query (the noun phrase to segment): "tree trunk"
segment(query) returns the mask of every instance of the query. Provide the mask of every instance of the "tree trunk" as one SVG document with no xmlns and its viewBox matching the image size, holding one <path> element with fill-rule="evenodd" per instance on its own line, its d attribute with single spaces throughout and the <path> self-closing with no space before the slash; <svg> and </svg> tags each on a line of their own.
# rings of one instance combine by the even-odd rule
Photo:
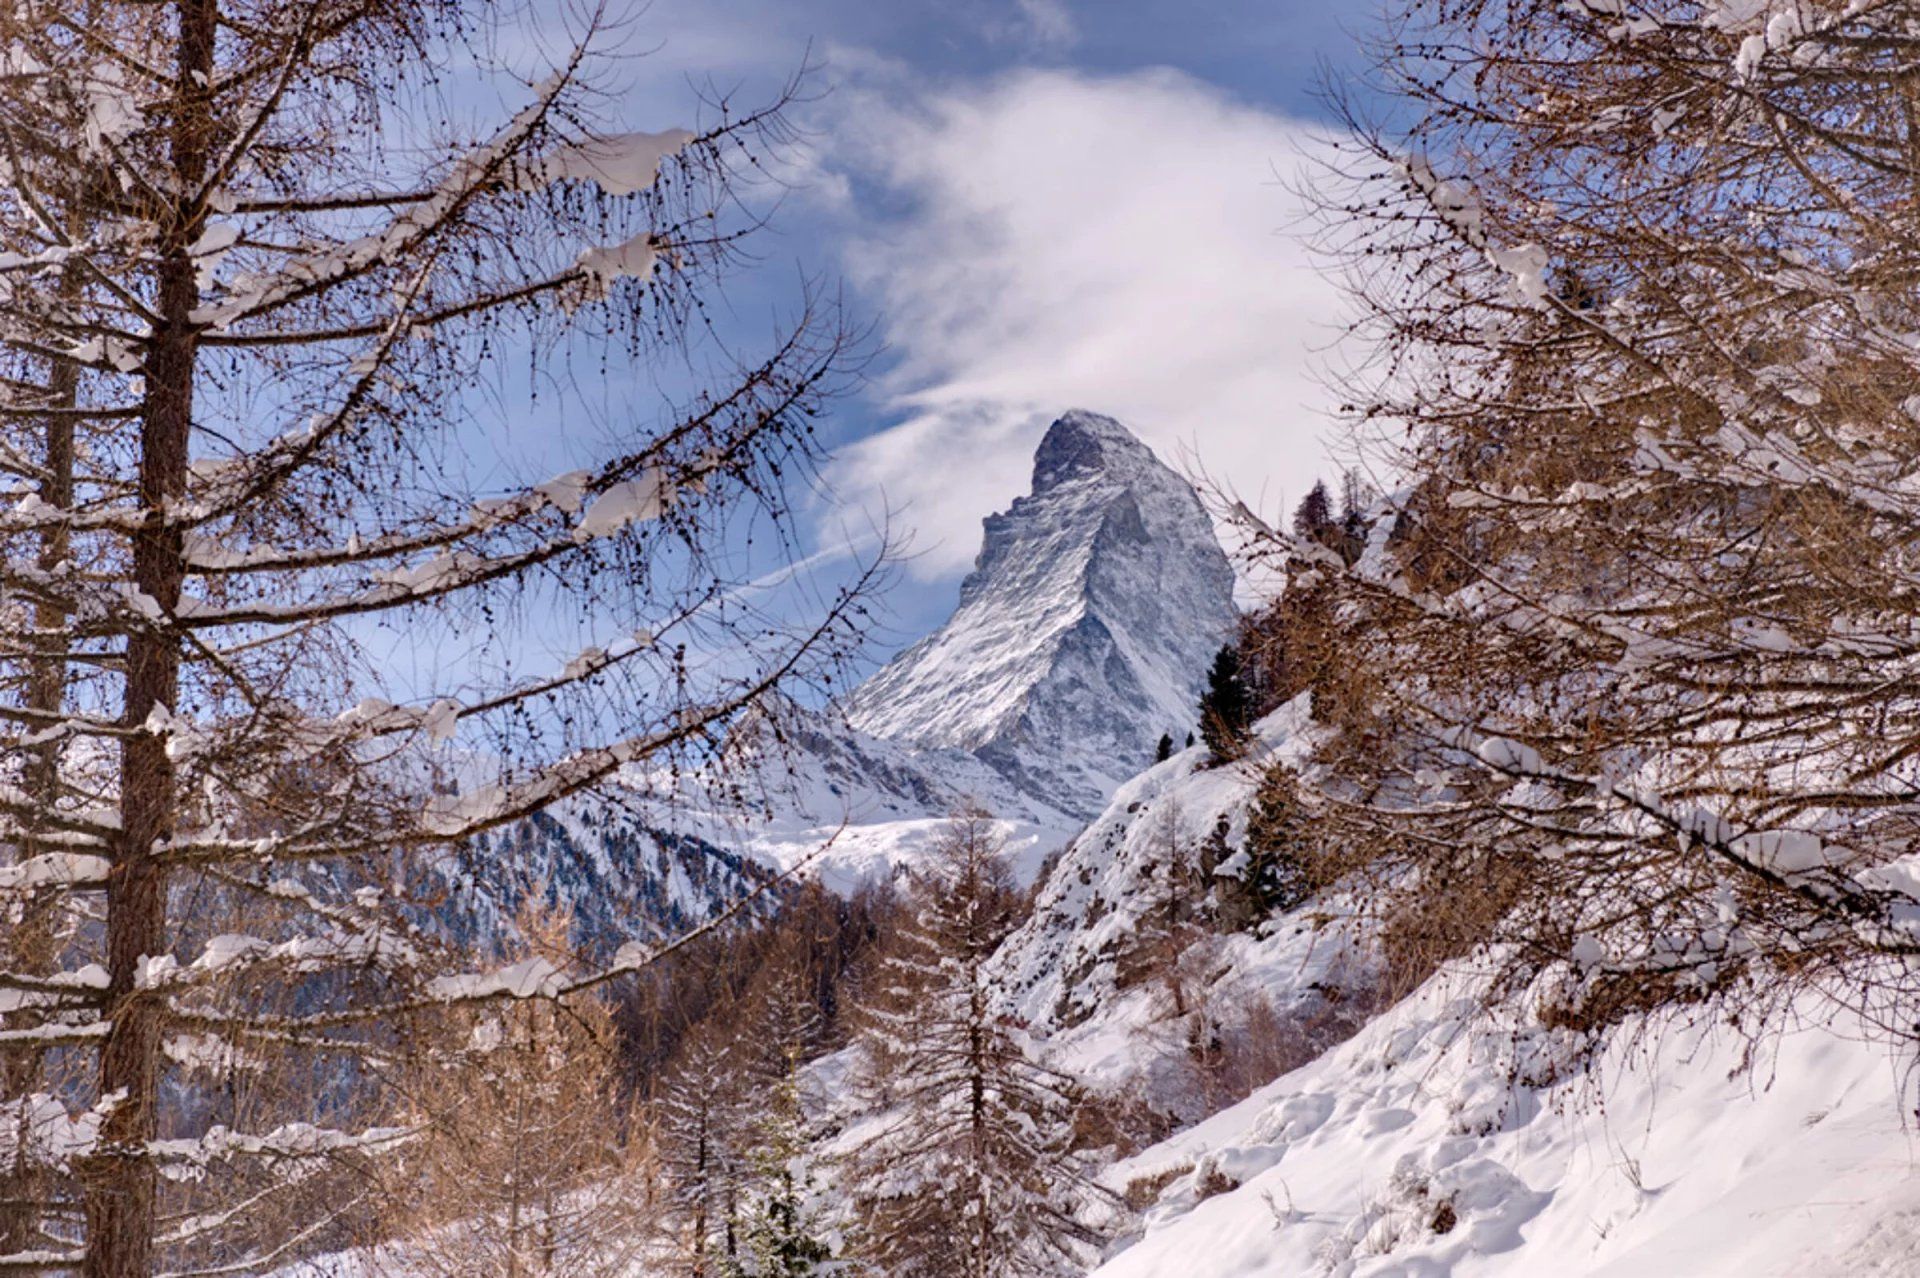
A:
<svg viewBox="0 0 1920 1278">
<path fill-rule="evenodd" d="M 709 1167 L 707 1118 L 703 1115 L 698 1139 L 696 1168 L 698 1177 L 699 1197 L 694 1226 L 694 1278 L 703 1278 L 706 1273 L 706 1256 L 709 1226 L 708 1205 L 712 1191 Z"/>
<path fill-rule="evenodd" d="M 973 1263 L 970 1267 L 973 1278 L 985 1278 L 989 1271 L 990 1240 L 987 1197 L 984 1191 L 986 1162 L 988 1157 L 987 1140 L 988 1118 L 986 1104 L 986 1019 L 989 1013 L 978 960 L 970 956 L 968 970 L 970 984 L 968 1037 L 970 1134 L 974 1207 Z"/>
<path fill-rule="evenodd" d="M 509 1196 L 507 1230 L 506 1278 L 519 1278 L 519 1260 L 523 1179 L 521 1161 L 526 1132 L 525 1091 L 526 1082 L 521 1079 L 516 1099 L 515 1138 L 509 1169 Z"/>
<path fill-rule="evenodd" d="M 136 732 L 123 740 L 121 759 L 121 828 L 113 850 L 106 919 L 111 1025 L 101 1057 L 100 1088 L 103 1098 L 117 1098 L 102 1123 L 100 1151 L 87 1179 L 85 1278 L 145 1278 L 153 1272 L 157 1182 L 147 1146 L 154 1140 L 163 1010 L 161 1000 L 135 986 L 141 961 L 166 952 L 166 870 L 156 851 L 173 830 L 176 804 L 173 767 L 157 734 Z M 133 539 L 133 585 L 157 605 L 163 620 L 137 628 L 128 640 L 122 723 L 138 728 L 157 706 L 176 707 L 181 647 L 167 620 L 177 609 L 185 576 L 181 533 L 164 522 L 167 505 L 185 493 L 193 403 L 197 333 L 190 318 L 199 296 L 189 247 L 199 235 L 203 211 L 191 204 L 206 176 L 209 126 L 207 99 L 214 63 L 216 0 L 181 0 L 176 7 L 179 25 L 171 153 L 176 205 L 163 238 L 157 302 L 159 319 L 147 351 L 138 487 L 146 524 Z"/>
<path fill-rule="evenodd" d="M 57 361 L 49 371 L 47 398 L 52 414 L 47 418 L 40 499 L 53 509 L 67 510 L 73 502 L 74 420 L 70 413 L 77 400 L 78 367 L 69 361 Z M 0 1255 L 32 1251 L 41 1245 L 40 1219 L 46 1187 L 29 1162 L 30 1127 L 23 1108 L 17 1128 L 14 1164 L 0 1171 Z M 35 607 L 38 655 L 31 664 L 26 700 L 27 708 L 54 716 L 63 708 L 67 678 L 64 606 L 49 596 Z M 44 890 L 28 897 L 4 945 L 8 970 L 47 975 L 56 967 L 60 894 Z M 60 798 L 60 762 L 65 743 L 53 739 L 38 746 L 28 760 L 24 787 L 39 814 L 51 814 Z M 43 1088 L 44 1050 L 28 1044 L 0 1052 L 0 1096 L 20 1101 Z M 66 528 L 56 524 L 43 532 L 37 567 L 51 573 L 69 554 L 70 539 Z M 67 265 L 60 290 L 63 301 L 74 301 L 80 294 L 80 267 Z M 23 861 L 43 852 L 32 817 L 17 851 Z M 45 726 L 35 721 L 30 731 Z"/>
</svg>

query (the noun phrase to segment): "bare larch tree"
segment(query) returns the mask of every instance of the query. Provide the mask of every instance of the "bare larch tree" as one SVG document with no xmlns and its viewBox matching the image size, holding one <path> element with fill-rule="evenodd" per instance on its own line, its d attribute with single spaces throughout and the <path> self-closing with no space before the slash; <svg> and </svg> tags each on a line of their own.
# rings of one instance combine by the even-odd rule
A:
<svg viewBox="0 0 1920 1278">
<path fill-rule="evenodd" d="M 811 307 L 753 359 L 681 340 L 750 228 L 736 180 L 784 135 L 778 108 L 743 115 L 711 102 L 707 128 L 631 134 L 608 127 L 601 84 L 622 55 L 621 24 L 585 11 L 552 65 L 516 78 L 495 61 L 497 10 L 397 0 L 183 0 L 163 4 L 27 0 L 0 17 L 0 572 L 0 888 L 9 915 L 0 996 L 5 1272 L 81 1269 L 93 1278 L 200 1269 L 259 1270 L 296 1243 L 258 1225 L 275 1189 L 408 1138 L 406 1126 L 325 1127 L 313 1088 L 291 1087 L 257 1130 L 164 1109 L 168 1064 L 217 1048 L 286 1077 L 371 1080 L 411 1008 L 573 991 L 645 960 L 637 949 L 588 974 L 545 969 L 435 976 L 433 947 L 399 907 L 423 857 L 637 767 L 660 770 L 715 752 L 739 712 L 823 671 L 851 640 L 864 575 L 797 622 L 754 614 L 734 581 L 746 520 L 779 527 L 814 455 L 812 416 L 846 374 L 843 332 Z M 656 372 L 648 410 L 587 415 L 596 398 L 567 388 L 614 362 Z M 539 388 L 541 416 L 504 430 L 488 406 L 515 402 L 507 357 Z M 380 660 L 406 648 L 457 641 L 459 660 L 417 662 L 396 683 Z M 576 622 L 601 636 L 550 669 L 528 670 Z M 461 103 L 505 96 L 509 108 L 492 124 Z M 544 478 L 557 439 L 578 468 Z"/>
<path fill-rule="evenodd" d="M 1456 941 L 1498 940 L 1523 975 L 1552 965 L 1568 980 L 1570 1019 L 1588 1022 L 1669 1000 L 1744 993 L 1760 1008 L 1809 983 L 1863 1007 L 1894 1033 L 1912 1034 L 1920 893 L 1910 862 L 1919 828 L 1918 579 L 1920 244 L 1910 210 L 1920 176 L 1912 56 L 1920 12 L 1911 2 L 1726 4 L 1708 0 L 1471 0 L 1398 5 L 1381 49 L 1380 75 L 1405 108 L 1377 127 L 1355 105 L 1349 166 L 1329 188 L 1327 244 L 1350 271 L 1364 317 L 1351 408 L 1397 491 L 1372 512 L 1370 542 L 1353 562 L 1244 517 L 1254 543 L 1290 565 L 1297 589 L 1334 591 L 1353 699 L 1316 694 L 1315 709 L 1335 727 L 1322 753 L 1341 801 L 1380 819 L 1391 882 L 1477 919 Z"/>
</svg>

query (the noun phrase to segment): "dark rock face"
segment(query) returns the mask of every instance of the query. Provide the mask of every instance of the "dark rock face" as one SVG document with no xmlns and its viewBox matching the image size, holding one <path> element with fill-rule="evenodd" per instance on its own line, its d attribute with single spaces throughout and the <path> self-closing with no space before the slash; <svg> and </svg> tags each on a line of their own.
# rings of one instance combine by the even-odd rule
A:
<svg viewBox="0 0 1920 1278">
<path fill-rule="evenodd" d="M 693 834 L 658 827 L 638 811 L 588 797 L 575 800 L 480 836 L 457 849 L 449 862 L 438 867 L 447 895 L 438 918 L 465 941 L 507 937 L 521 907 L 533 893 L 542 905 L 563 907 L 570 914 L 576 941 L 602 958 L 627 940 L 659 941 L 681 935 L 746 898 L 753 897 L 752 915 L 777 910 L 782 893 L 771 886 L 776 872 L 755 859 Z"/>
<path fill-rule="evenodd" d="M 1033 496 L 1037 497 L 1076 477 L 1112 473 L 1156 460 L 1149 449 L 1114 419 L 1082 410 L 1072 410 L 1053 422 L 1036 451 L 1031 486 Z"/>
</svg>

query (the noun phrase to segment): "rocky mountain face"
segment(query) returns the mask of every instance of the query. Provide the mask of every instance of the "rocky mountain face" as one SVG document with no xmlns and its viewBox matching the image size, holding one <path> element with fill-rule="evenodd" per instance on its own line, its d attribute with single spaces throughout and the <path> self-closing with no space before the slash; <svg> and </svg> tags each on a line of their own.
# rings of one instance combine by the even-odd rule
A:
<svg viewBox="0 0 1920 1278">
<path fill-rule="evenodd" d="M 485 895 L 493 862 L 537 866 L 547 897 L 568 906 L 594 938 L 670 934 L 720 909 L 772 873 L 800 865 L 841 891 L 916 859 L 937 837 L 955 807 L 973 802 L 995 815 L 1017 874 L 1027 880 L 1105 805 L 1117 786 L 1150 763 L 1162 732 L 1181 740 L 1191 728 L 1207 665 L 1235 624 L 1232 570 L 1193 488 L 1113 419 L 1076 410 L 1054 422 L 1036 451 L 1031 492 L 985 520 L 983 546 L 952 618 L 858 687 L 838 710 L 789 714 L 765 752 L 744 813 L 739 778 L 676 778 L 670 803 L 650 794 L 647 777 L 626 778 L 631 794 L 574 801 L 494 836 L 467 857 L 456 881 Z"/>
<path fill-rule="evenodd" d="M 590 949 L 607 954 L 626 941 L 665 942 L 744 901 L 744 913 L 765 916 L 778 908 L 782 897 L 776 870 L 745 851 L 703 838 L 698 832 L 674 828 L 632 804 L 590 797 L 561 804 L 517 823 L 481 835 L 432 868 L 446 896 L 440 919 L 468 939 L 508 936 L 519 911 L 532 895 L 540 905 L 565 907 L 577 938 Z"/>
<path fill-rule="evenodd" d="M 1191 729 L 1207 663 L 1235 625 L 1234 574 L 1193 487 L 1112 418 L 1074 410 L 1052 424 L 1035 455 L 1031 492 L 985 522 L 984 544 L 952 617 L 937 631 L 903 652 L 849 696 L 848 723 L 864 733 L 925 749 L 965 750 L 990 766 L 1022 792 L 1085 820 L 1096 815 L 1117 784 L 1149 765 L 1162 732 L 1180 739 Z"/>
</svg>

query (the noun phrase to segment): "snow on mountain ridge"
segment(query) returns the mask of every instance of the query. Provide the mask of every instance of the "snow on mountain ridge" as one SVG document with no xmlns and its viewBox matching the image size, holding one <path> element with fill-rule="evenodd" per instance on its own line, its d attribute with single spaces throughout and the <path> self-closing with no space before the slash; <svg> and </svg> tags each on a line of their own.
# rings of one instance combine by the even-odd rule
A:
<svg viewBox="0 0 1920 1278">
<path fill-rule="evenodd" d="M 1093 816 L 1116 785 L 1150 763 L 1160 733 L 1183 734 L 1193 723 L 1194 707 L 1208 661 L 1236 623 L 1233 572 L 1197 493 L 1118 421 L 1074 409 L 1053 422 L 1036 452 L 1031 492 L 984 521 L 984 543 L 952 617 L 931 635 L 909 647 L 850 695 L 845 708 L 850 723 L 865 733 L 918 746 L 971 751 L 1027 793 L 1082 817 Z"/>
<path fill-rule="evenodd" d="M 1078 827 L 1075 819 L 1018 791 L 984 763 L 963 751 L 917 749 L 861 733 L 831 715 L 794 710 L 781 724 L 782 745 L 763 754 L 756 813 L 745 818 L 727 802 L 703 803 L 705 786 L 693 785 L 677 813 L 677 827 L 721 846 L 739 847 L 761 863 L 783 870 L 807 863 L 808 873 L 836 891 L 849 891 L 917 858 L 940 837 L 950 813 L 968 803 L 980 804 L 992 813 L 1018 879 L 1032 881 L 1044 860 Z"/>
<path fill-rule="evenodd" d="M 651 935 L 724 908 L 731 888 L 747 891 L 759 869 L 786 870 L 801 865 L 835 889 L 847 890 L 922 856 L 957 806 L 975 802 L 994 814 L 1018 876 L 1027 882 L 1124 780 L 1149 764 L 1158 735 L 1188 730 L 1207 663 L 1235 622 L 1232 570 L 1193 488 L 1112 418 L 1075 410 L 1055 421 L 1036 451 L 1031 493 L 986 520 L 983 547 L 953 617 L 851 694 L 845 716 L 797 710 L 759 726 L 767 738 L 738 773 L 621 777 L 611 809 L 597 800 L 574 800 L 486 842 L 485 849 L 538 865 L 551 898 L 571 906 L 595 936 Z"/>
</svg>

